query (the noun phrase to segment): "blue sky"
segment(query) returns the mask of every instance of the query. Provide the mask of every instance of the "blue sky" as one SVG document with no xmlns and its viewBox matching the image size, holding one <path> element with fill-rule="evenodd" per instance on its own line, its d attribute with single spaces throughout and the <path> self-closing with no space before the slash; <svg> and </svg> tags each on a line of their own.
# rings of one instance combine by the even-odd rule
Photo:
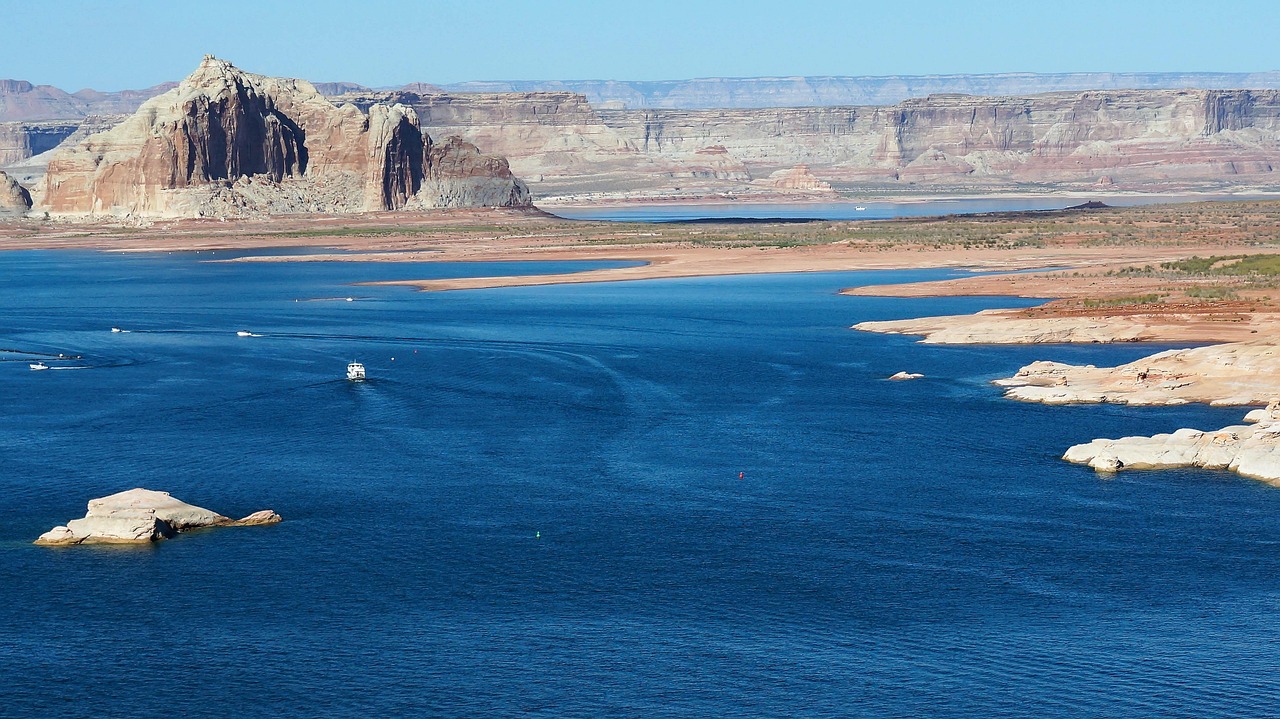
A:
<svg viewBox="0 0 1280 719">
<path fill-rule="evenodd" d="M 1077 0 L 1050 2 L 878 0 L 874 2 L 664 0 L 618 3 L 571 0 L 478 1 L 313 0 L 309 2 L 272 2 L 268 0 L 0 0 L 0 78 L 19 78 L 72 90 L 88 87 L 107 90 L 147 86 L 187 75 L 208 51 L 251 71 L 323 81 L 344 80 L 374 85 L 489 79 L 682 79 L 690 77 L 1100 71 L 1260 71 L 1280 69 L 1280 1 L 1144 2 Z"/>
</svg>

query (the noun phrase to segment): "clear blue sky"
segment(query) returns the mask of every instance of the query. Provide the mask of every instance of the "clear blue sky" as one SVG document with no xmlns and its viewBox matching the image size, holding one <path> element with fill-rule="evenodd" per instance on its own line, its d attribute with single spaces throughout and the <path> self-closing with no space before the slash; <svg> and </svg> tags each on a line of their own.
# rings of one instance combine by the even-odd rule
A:
<svg viewBox="0 0 1280 719">
<path fill-rule="evenodd" d="M 1130 2 L 1083 0 L 1052 2 L 981 0 L 838 2 L 711 0 L 615 2 L 575 0 L 474 1 L 316 0 L 307 3 L 255 0 L 0 0 L 0 78 L 17 78 L 74 90 L 86 87 L 108 90 L 148 86 L 187 75 L 208 51 L 251 71 L 321 81 L 347 80 L 375 86 L 477 79 L 682 79 L 691 77 L 1098 71 L 1260 71 L 1280 69 L 1280 0 Z"/>
</svg>

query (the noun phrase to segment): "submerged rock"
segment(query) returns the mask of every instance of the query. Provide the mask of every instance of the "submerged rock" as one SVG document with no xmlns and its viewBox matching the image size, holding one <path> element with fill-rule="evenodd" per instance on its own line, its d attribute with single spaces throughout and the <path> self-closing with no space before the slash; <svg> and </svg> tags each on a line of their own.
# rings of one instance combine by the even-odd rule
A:
<svg viewBox="0 0 1280 719">
<path fill-rule="evenodd" d="M 90 501 L 84 518 L 69 521 L 66 526 L 57 526 L 39 537 L 34 543 L 44 545 L 107 544 L 125 544 L 148 543 L 171 537 L 184 530 L 205 527 L 261 525 L 281 522 L 282 518 L 270 509 L 256 512 L 240 520 L 234 520 L 207 509 L 186 503 L 172 497 L 166 492 L 137 488 Z"/>
</svg>

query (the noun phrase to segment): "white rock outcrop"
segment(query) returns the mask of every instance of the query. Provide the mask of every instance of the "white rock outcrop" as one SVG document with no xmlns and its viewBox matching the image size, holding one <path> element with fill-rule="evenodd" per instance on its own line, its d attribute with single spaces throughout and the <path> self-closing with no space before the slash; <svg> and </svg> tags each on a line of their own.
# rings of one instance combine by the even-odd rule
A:
<svg viewBox="0 0 1280 719">
<path fill-rule="evenodd" d="M 1007 398 L 1050 404 L 1090 403 L 1111 403 L 1135 405 L 1177 405 L 1196 401 L 1221 406 L 1257 404 L 1270 401 L 1280 384 L 1280 345 L 1269 339 L 1161 352 L 1117 367 L 1080 366 L 1040 360 L 1023 367 L 1011 378 L 995 380 L 995 384 L 1005 387 Z"/>
<path fill-rule="evenodd" d="M 1145 437 L 1137 436 L 1118 439 L 1098 439 L 1071 447 L 1062 458 L 1073 463 L 1086 464 L 1100 472 L 1114 472 L 1127 469 L 1150 469 L 1188 467 L 1231 470 L 1245 476 L 1280 486 L 1280 409 L 1275 401 L 1267 409 L 1250 412 L 1248 416 L 1257 418 L 1254 425 L 1232 425 L 1213 432 L 1184 428 L 1171 433 Z"/>
<path fill-rule="evenodd" d="M 270 510 L 257 512 L 241 520 L 233 520 L 210 510 L 186 503 L 172 497 L 166 492 L 137 488 L 90 501 L 84 518 L 69 521 L 65 526 L 57 526 L 39 537 L 34 543 L 44 545 L 109 544 L 131 544 L 155 542 L 187 529 L 222 526 L 243 526 L 278 523 L 282 517 Z"/>
</svg>

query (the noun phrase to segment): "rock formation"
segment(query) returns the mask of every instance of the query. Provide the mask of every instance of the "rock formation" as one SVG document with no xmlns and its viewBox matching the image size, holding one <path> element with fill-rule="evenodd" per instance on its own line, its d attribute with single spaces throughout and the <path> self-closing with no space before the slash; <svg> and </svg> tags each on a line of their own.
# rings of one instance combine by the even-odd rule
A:
<svg viewBox="0 0 1280 719">
<path fill-rule="evenodd" d="M 789 169 L 776 171 L 760 183 L 774 189 L 826 193 L 832 193 L 833 189 L 831 185 L 815 176 L 807 165 L 801 164 Z"/>
<path fill-rule="evenodd" d="M 416 203 L 425 208 L 469 206 L 521 207 L 532 204 L 528 188 L 511 173 L 506 159 L 481 153 L 477 147 L 456 136 L 452 136 L 442 143 L 429 143 L 426 154 L 426 173 L 416 194 Z"/>
<path fill-rule="evenodd" d="M 110 130 L 90 136 L 78 145 L 59 150 L 50 160 L 39 205 L 53 213 L 155 216 L 214 216 L 316 212 L 356 212 L 400 209 L 411 203 L 426 177 L 462 181 L 469 187 L 484 186 L 484 193 L 456 191 L 448 196 L 448 207 L 481 206 L 487 198 L 501 195 L 505 206 L 528 206 L 528 190 L 504 166 L 485 183 L 479 181 L 481 168 L 498 169 L 497 162 L 472 158 L 463 177 L 450 175 L 460 163 L 434 168 L 431 162 L 449 158 L 430 155 L 414 109 L 400 105 L 371 105 L 366 114 L 349 103 L 337 108 L 306 81 L 265 77 L 242 72 L 227 62 L 207 56 L 198 69 L 172 90 L 147 101 L 138 112 Z"/>
<path fill-rule="evenodd" d="M 26 160 L 33 156 L 54 148 L 72 135 L 80 125 L 80 120 L 67 120 L 65 121 L 23 122 L 0 123 L 0 166 L 8 165 Z"/>
<path fill-rule="evenodd" d="M 1177 335 L 1169 318 L 1121 316 L 1085 316 L 1030 318 L 1011 316 L 1009 310 L 983 310 L 971 315 L 958 315 L 862 322 L 851 326 L 857 330 L 889 334 L 922 335 L 924 344 L 1030 344 L 1053 343 L 1104 343 L 1141 341 Z"/>
<path fill-rule="evenodd" d="M 34 543 L 44 545 L 108 544 L 135 544 L 148 543 L 171 537 L 184 530 L 207 527 L 248 526 L 281 522 L 280 516 L 269 509 L 254 513 L 241 520 L 235 520 L 173 498 L 166 492 L 137 488 L 101 498 L 90 500 L 85 518 L 68 521 L 67 525 L 55 527 L 38 538 Z"/>
<path fill-rule="evenodd" d="M 32 208 L 32 200 L 29 192 L 16 181 L 4 172 L 0 171 L 0 215 L 11 214 L 24 214 Z"/>
<path fill-rule="evenodd" d="M 1280 90 L 1113 90 L 1002 97 L 940 94 L 890 105 L 696 110 L 678 109 L 609 110 L 592 107 L 583 96 L 566 93 L 508 93 L 487 95 L 370 93 L 340 98 L 363 107 L 397 102 L 416 109 L 427 131 L 456 135 L 508 158 L 515 173 L 530 180 L 542 195 L 595 190 L 622 193 L 656 187 L 688 186 L 672 179 L 693 178 L 713 192 L 745 189 L 742 180 L 805 164 L 830 184 L 942 185 L 1000 189 L 1026 182 L 1065 184 L 1091 190 L 1105 177 L 1109 187 L 1163 189 L 1209 183 L 1276 184 L 1280 153 Z M 733 174 L 697 172 L 710 148 L 717 148 L 720 163 L 742 168 Z"/>
<path fill-rule="evenodd" d="M 1007 389 L 1005 395 L 1012 399 L 1050 404 L 1088 403 L 1112 403 L 1138 405 L 1173 405 L 1202 402 L 1218 405 L 1241 405 L 1265 403 L 1274 395 L 1280 378 L 1280 346 L 1271 339 L 1161 352 L 1118 367 L 1079 366 L 1047 361 L 1035 362 L 1020 369 L 1014 377 L 994 381 Z"/>
<path fill-rule="evenodd" d="M 558 91 L 463 94 L 418 82 L 396 91 L 374 91 L 349 83 L 325 83 L 326 92 L 344 94 L 327 99 L 309 83 L 235 73 L 234 83 L 209 61 L 180 87 L 148 102 L 147 119 L 132 118 L 127 129 L 101 139 L 63 172 L 85 173 L 97 155 L 120 162 L 131 154 L 149 153 L 137 165 L 202 159 L 200 141 L 189 147 L 183 133 L 234 129 L 233 157 L 252 148 L 281 153 L 300 142 L 310 158 L 296 163 L 302 175 L 274 171 L 244 176 L 295 185 L 271 198 L 261 183 L 245 192 L 222 193 L 205 211 L 326 207 L 345 197 L 338 210 L 373 209 L 398 203 L 404 188 L 385 188 L 371 180 L 387 162 L 376 159 L 391 139 L 374 128 L 373 107 L 402 105 L 405 122 L 442 138 L 454 135 L 509 160 L 509 170 L 533 183 L 540 195 L 730 193 L 785 189 L 824 190 L 823 186 L 880 185 L 913 189 L 962 186 L 975 192 L 1015 188 L 1030 181 L 1082 189 L 1159 189 L 1280 184 L 1280 90 L 1275 89 L 1078 89 L 1110 86 L 1115 77 L 1079 75 L 1040 82 L 1033 76 L 918 78 L 916 84 L 889 83 L 869 94 L 846 91 L 849 78 L 793 78 L 752 81 L 701 80 L 660 100 L 613 83 L 619 94 L 594 107 L 567 82 Z M 1143 88 L 1183 82 L 1195 86 L 1280 86 L 1280 74 L 1143 76 Z M 189 211 L 202 201 L 157 198 L 156 192 L 182 189 L 164 167 L 138 212 Z M 213 169 L 208 181 L 235 184 L 237 163 L 228 161 Z M 218 121 L 183 114 L 188 111 L 234 113 Z M 467 89 L 526 87 L 525 83 L 465 85 Z M 718 96 L 718 109 L 686 109 Z M 132 201 L 107 189 L 100 200 L 113 201 Z M 793 171 L 804 164 L 820 181 Z M 327 153 L 343 158 L 329 164 L 317 162 Z M 317 185 L 303 192 L 297 179 Z M 198 99 L 202 76 L 206 106 Z"/>
<path fill-rule="evenodd" d="M 1280 410 L 1274 400 L 1266 410 L 1255 410 L 1248 415 L 1257 422 L 1254 426 L 1234 425 L 1215 431 L 1180 429 L 1170 434 L 1160 434 L 1150 437 L 1128 437 L 1116 440 L 1100 439 L 1071 447 L 1062 457 L 1067 461 L 1089 465 L 1100 472 L 1112 472 L 1130 469 L 1149 469 L 1187 467 L 1231 470 L 1245 476 L 1280 486 Z"/>
</svg>

